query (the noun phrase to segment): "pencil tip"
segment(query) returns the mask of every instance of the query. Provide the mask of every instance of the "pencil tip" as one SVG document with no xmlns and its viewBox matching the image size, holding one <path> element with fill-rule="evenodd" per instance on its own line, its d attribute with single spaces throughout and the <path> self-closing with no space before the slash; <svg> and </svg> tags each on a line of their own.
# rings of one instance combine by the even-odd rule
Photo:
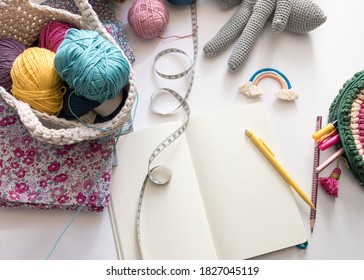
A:
<svg viewBox="0 0 364 280">
<path fill-rule="evenodd" d="M 310 219 L 310 223 L 311 233 L 312 235 L 313 231 L 315 222 L 315 219 Z"/>
</svg>

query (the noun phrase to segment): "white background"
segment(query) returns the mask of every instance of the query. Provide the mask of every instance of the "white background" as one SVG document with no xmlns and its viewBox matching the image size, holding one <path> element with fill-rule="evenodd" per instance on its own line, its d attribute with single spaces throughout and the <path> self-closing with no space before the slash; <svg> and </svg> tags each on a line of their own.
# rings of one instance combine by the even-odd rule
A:
<svg viewBox="0 0 364 280">
<path fill-rule="evenodd" d="M 316 116 L 321 114 L 325 125 L 329 106 L 343 84 L 347 80 L 364 67 L 363 46 L 364 2 L 357 0 L 342 1 L 336 0 L 328 1 L 316 0 L 328 17 L 327 22 L 316 30 L 304 35 L 293 34 L 286 31 L 280 34 L 274 34 L 268 24 L 264 30 L 243 68 L 233 73 L 227 70 L 227 60 L 232 49 L 230 48 L 216 58 L 205 58 L 202 53 L 203 46 L 231 16 L 234 10 L 224 11 L 219 8 L 217 0 L 197 0 L 199 49 L 196 64 L 195 82 L 189 101 L 192 116 L 218 108 L 250 103 L 259 100 L 266 104 L 280 148 L 276 153 L 279 160 L 307 194 L 311 195 L 311 187 L 313 152 L 313 141 L 311 136 L 314 131 Z M 364 193 L 362 188 L 347 170 L 343 169 L 339 184 L 339 197 L 335 199 L 319 189 L 318 194 L 317 219 L 313 234 L 310 233 L 309 220 L 310 208 L 296 195 L 309 240 L 309 247 L 305 250 L 291 248 L 259 257 L 261 259 L 362 259 L 364 255 L 364 246 L 362 240 L 364 233 Z M 0 259 L 43 259 L 48 255 L 59 235 L 73 216 L 74 212 L 19 209 L 0 209 Z M 132 1 L 128 0 L 117 9 L 118 18 L 125 23 L 128 38 L 135 55 L 134 71 L 139 93 L 139 99 L 134 126 L 135 130 L 182 117 L 178 114 L 174 117 L 160 117 L 151 112 L 149 108 L 149 99 L 153 91 L 162 86 L 172 86 L 183 94 L 186 88 L 186 80 L 182 79 L 171 83 L 155 77 L 152 66 L 155 55 L 160 51 L 169 47 L 177 47 L 184 50 L 192 57 L 192 38 L 180 39 L 155 39 L 147 41 L 137 37 L 127 23 L 126 15 Z M 58 244 L 50 259 L 116 259 L 117 257 L 108 211 L 101 213 L 80 213 Z M 238 93 L 238 87 L 249 79 L 254 72 L 265 67 L 272 67 L 281 71 L 290 79 L 292 86 L 301 97 L 293 103 L 279 102 L 273 94 L 278 88 L 277 83 L 268 81 L 261 84 L 265 94 L 259 99 L 250 99 Z M 177 7 L 165 2 L 171 20 L 162 36 L 191 34 L 190 10 L 188 6 Z M 162 60 L 160 66 L 167 73 L 174 73 L 175 63 Z M 330 166 L 320 174 L 327 177 L 334 166 Z M 334 150 L 321 153 L 321 161 L 328 157 Z M 223 128 L 217 128 L 216 133 L 223 133 Z"/>
</svg>

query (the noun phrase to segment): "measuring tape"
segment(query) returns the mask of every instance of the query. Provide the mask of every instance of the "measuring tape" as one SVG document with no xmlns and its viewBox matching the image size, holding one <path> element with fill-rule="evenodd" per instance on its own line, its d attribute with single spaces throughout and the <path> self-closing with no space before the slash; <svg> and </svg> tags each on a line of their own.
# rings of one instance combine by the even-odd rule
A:
<svg viewBox="0 0 364 280">
<path fill-rule="evenodd" d="M 311 200 L 316 208 L 317 202 L 317 198 L 318 178 L 318 173 L 316 170 L 318 166 L 319 162 L 320 154 L 320 150 L 317 142 L 315 140 L 314 149 L 313 167 L 312 176 L 312 185 Z M 313 229 L 316 217 L 316 210 L 315 210 L 311 208 L 310 213 L 310 221 L 311 231 L 312 233 Z M 322 125 L 322 116 L 317 116 L 316 118 L 316 122 L 315 131 L 317 131 L 321 129 Z"/>
<path fill-rule="evenodd" d="M 150 102 L 151 110 L 156 113 L 162 115 L 167 115 L 172 114 L 181 108 L 182 108 L 185 114 L 186 118 L 183 124 L 176 130 L 167 137 L 155 148 L 150 157 L 148 163 L 148 172 L 144 180 L 139 196 L 137 212 L 136 229 L 138 244 L 141 255 L 143 259 L 143 249 L 141 237 L 141 227 L 140 222 L 142 206 L 146 185 L 150 181 L 158 185 L 166 185 L 170 180 L 173 172 L 167 167 L 163 165 L 159 165 L 152 167 L 152 163 L 159 154 L 180 137 L 185 131 L 188 125 L 190 114 L 190 109 L 187 100 L 191 92 L 194 80 L 194 70 L 198 49 L 197 24 L 197 14 L 196 1 L 190 5 L 192 30 L 193 54 L 193 60 L 191 60 L 187 54 L 182 50 L 175 48 L 166 49 L 157 54 L 154 60 L 154 71 L 161 77 L 170 80 L 178 79 L 190 74 L 189 84 L 185 96 L 183 97 L 175 91 L 169 88 L 161 88 L 157 90 L 151 95 Z M 191 63 L 190 67 L 183 72 L 171 75 L 162 73 L 156 69 L 156 62 L 163 56 L 172 53 L 178 53 L 188 57 Z M 171 112 L 163 113 L 155 109 L 154 103 L 156 99 L 161 93 L 167 93 L 173 96 L 177 100 L 179 105 Z M 164 173 L 163 177 L 154 175 Z"/>
</svg>

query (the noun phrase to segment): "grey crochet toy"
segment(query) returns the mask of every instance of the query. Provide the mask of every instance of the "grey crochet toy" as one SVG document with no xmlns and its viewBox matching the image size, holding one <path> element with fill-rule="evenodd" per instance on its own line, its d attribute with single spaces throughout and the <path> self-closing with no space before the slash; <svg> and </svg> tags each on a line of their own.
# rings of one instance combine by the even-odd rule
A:
<svg viewBox="0 0 364 280">
<path fill-rule="evenodd" d="M 298 33 L 306 33 L 318 27 L 326 21 L 326 17 L 321 8 L 315 3 L 310 0 L 220 0 L 220 7 L 227 9 L 240 3 L 240 6 L 230 19 L 208 43 L 204 46 L 203 51 L 207 57 L 212 57 L 219 54 L 239 37 L 228 61 L 228 66 L 229 70 L 234 71 L 240 68 L 245 62 L 264 26 L 268 19 L 272 18 L 272 28 L 274 32 L 279 32 L 286 30 Z"/>
</svg>

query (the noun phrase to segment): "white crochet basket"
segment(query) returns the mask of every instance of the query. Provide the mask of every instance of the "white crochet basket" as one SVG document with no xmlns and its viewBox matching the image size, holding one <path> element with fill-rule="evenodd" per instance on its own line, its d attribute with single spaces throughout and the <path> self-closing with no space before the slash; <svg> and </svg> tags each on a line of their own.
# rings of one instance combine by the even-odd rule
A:
<svg viewBox="0 0 364 280">
<path fill-rule="evenodd" d="M 124 93 L 128 93 L 125 104 L 117 115 L 112 119 L 106 122 L 88 125 L 78 120 L 68 120 L 44 113 L 31 108 L 28 104 L 17 99 L 2 87 L 0 87 L 0 98 L 17 112 L 22 122 L 32 135 L 35 138 L 47 143 L 59 145 L 70 144 L 86 140 L 94 140 L 109 136 L 119 130 L 122 126 L 128 122 L 136 95 L 136 89 L 133 71 L 130 66 L 130 76 L 128 85 L 124 89 Z M 87 0 L 74 0 L 80 11 L 81 15 L 76 15 L 61 9 L 56 9 L 45 6 L 32 3 L 28 0 L 0 0 L 0 38 L 10 38 L 19 41 L 27 47 L 31 46 L 37 39 L 41 29 L 44 25 L 51 21 L 61 21 L 73 24 L 79 28 L 96 31 L 115 45 L 127 59 L 123 51 L 110 34 L 105 29 L 90 5 Z"/>
</svg>

